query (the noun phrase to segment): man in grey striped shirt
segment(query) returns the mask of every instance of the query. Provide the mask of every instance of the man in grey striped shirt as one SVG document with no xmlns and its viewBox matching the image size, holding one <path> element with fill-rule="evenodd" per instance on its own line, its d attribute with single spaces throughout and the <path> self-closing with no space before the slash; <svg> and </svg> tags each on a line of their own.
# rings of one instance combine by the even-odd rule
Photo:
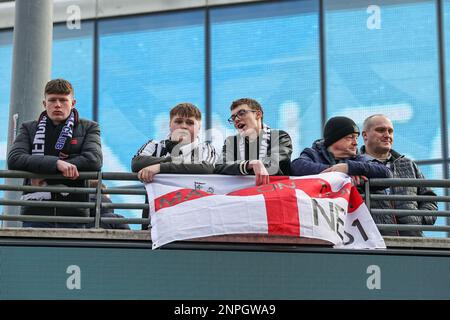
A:
<svg viewBox="0 0 450 320">
<path fill-rule="evenodd" d="M 170 110 L 170 132 L 167 138 L 160 141 L 150 140 L 141 147 L 131 161 L 132 172 L 138 172 L 138 179 L 147 183 L 152 181 L 154 176 L 159 173 L 205 174 L 209 174 L 213 173 L 215 164 L 217 160 L 217 156 L 216 152 L 211 144 L 207 142 L 200 142 L 198 138 L 201 126 L 201 112 L 196 106 L 190 103 L 180 103 Z"/>
</svg>

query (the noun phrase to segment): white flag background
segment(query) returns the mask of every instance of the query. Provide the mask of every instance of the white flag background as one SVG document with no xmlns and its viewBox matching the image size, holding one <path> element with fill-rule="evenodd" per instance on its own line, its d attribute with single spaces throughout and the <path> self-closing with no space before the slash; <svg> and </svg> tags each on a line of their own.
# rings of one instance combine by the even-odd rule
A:
<svg viewBox="0 0 450 320">
<path fill-rule="evenodd" d="M 272 176 L 269 184 L 255 187 L 255 176 L 192 175 L 158 174 L 152 183 L 145 184 L 149 199 L 151 222 L 151 235 L 154 249 L 173 241 L 225 234 L 247 234 L 251 233 L 314 238 L 332 242 L 335 248 L 386 248 L 385 243 L 359 193 L 351 184 L 351 178 L 343 173 L 332 172 L 318 175 L 299 177 L 278 177 Z"/>
</svg>

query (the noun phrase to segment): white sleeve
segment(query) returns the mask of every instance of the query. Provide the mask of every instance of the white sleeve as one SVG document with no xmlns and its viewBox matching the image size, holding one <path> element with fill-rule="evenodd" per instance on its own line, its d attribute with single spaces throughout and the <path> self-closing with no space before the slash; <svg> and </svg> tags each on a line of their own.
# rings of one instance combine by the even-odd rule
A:
<svg viewBox="0 0 450 320">
<path fill-rule="evenodd" d="M 153 140 L 149 140 L 148 142 L 141 147 L 138 151 L 136 155 L 139 156 L 153 156 L 153 154 L 154 154 L 158 144 L 159 143 Z"/>
</svg>

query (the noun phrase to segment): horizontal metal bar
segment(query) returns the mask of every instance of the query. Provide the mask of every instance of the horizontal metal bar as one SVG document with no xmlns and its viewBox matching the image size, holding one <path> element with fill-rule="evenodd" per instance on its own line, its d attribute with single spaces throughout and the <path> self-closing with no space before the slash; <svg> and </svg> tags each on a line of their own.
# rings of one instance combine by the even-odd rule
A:
<svg viewBox="0 0 450 320">
<path fill-rule="evenodd" d="M 150 224 L 150 220 L 148 217 L 147 219 L 141 218 L 101 218 L 101 222 L 105 223 L 116 224 Z"/>
<path fill-rule="evenodd" d="M 29 178 L 52 179 L 65 179 L 70 180 L 60 174 L 38 174 L 30 172 L 25 171 L 9 170 L 0 170 L 0 178 Z M 79 172 L 79 176 L 78 180 L 97 179 L 99 173 L 95 172 Z"/>
<path fill-rule="evenodd" d="M 115 172 L 103 172 L 102 175 L 102 179 L 105 180 L 138 180 L 137 175 L 137 173 L 133 173 Z"/>
<path fill-rule="evenodd" d="M 46 201 L 24 200 L 6 200 L 0 197 L 0 205 L 11 206 L 19 206 L 34 207 L 67 208 L 95 208 L 95 203 L 85 202 L 79 202 L 57 201 Z"/>
<path fill-rule="evenodd" d="M 377 227 L 381 230 L 386 230 L 391 231 L 389 230 L 410 231 L 446 231 L 446 232 L 450 231 L 450 226 L 442 226 L 420 225 L 407 225 L 387 224 L 377 224 Z"/>
<path fill-rule="evenodd" d="M 143 183 L 139 183 L 137 184 L 121 185 L 122 186 L 112 187 L 107 188 L 110 189 L 118 189 L 122 188 L 131 189 L 144 189 L 145 191 L 145 185 Z"/>
<path fill-rule="evenodd" d="M 441 211 L 429 210 L 418 210 L 396 209 L 371 209 L 370 211 L 372 215 L 389 215 L 391 214 L 399 216 L 450 216 L 450 211 L 444 211 L 446 210 Z"/>
<path fill-rule="evenodd" d="M 370 197 L 371 200 L 381 200 L 402 201 L 425 201 L 434 202 L 432 201 L 441 202 L 450 202 L 450 196 L 428 196 L 406 195 L 387 195 L 371 194 Z"/>
<path fill-rule="evenodd" d="M 62 193 L 85 194 L 92 194 L 96 192 L 95 188 L 70 187 L 42 186 L 27 186 L 5 185 L 0 185 L 0 190 L 13 191 L 39 192 L 51 192 Z"/>
<path fill-rule="evenodd" d="M 404 179 L 396 178 L 394 179 L 370 179 L 369 182 L 371 187 L 376 186 L 389 186 L 424 187 L 450 187 L 450 179 L 427 179 L 429 180 L 421 179 L 410 179 L 402 178 Z"/>
<path fill-rule="evenodd" d="M 85 223 L 90 223 L 94 222 L 95 218 L 93 217 L 85 217 L 51 216 L 27 215 L 0 215 L 0 220 L 13 221 L 53 222 L 62 222 Z M 150 219 L 136 218 L 101 218 L 100 222 L 111 224 L 150 224 Z"/>
<path fill-rule="evenodd" d="M 102 202 L 101 207 L 104 208 L 123 209 L 149 209 L 149 205 L 144 203 L 103 203 Z"/>
<path fill-rule="evenodd" d="M 20 221 L 43 222 L 56 222 L 79 223 L 90 223 L 94 222 L 94 217 L 84 217 L 62 216 L 49 216 L 27 215 L 0 215 L 0 220 L 11 221 Z"/>
<path fill-rule="evenodd" d="M 102 189 L 102 194 L 114 194 L 133 195 L 146 195 L 147 193 L 145 189 L 140 190 L 140 189 L 119 188 L 109 189 L 111 188 L 109 188 L 107 189 Z"/>
</svg>

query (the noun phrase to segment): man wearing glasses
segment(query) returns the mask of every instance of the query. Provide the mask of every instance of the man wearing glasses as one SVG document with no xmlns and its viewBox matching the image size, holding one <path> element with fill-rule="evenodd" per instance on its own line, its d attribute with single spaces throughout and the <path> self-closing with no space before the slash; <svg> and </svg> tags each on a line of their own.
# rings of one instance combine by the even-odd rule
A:
<svg viewBox="0 0 450 320">
<path fill-rule="evenodd" d="M 263 123 L 263 111 L 261 105 L 255 100 L 248 98 L 242 98 L 233 102 L 231 106 L 231 116 L 228 120 L 238 131 L 237 135 L 227 137 L 224 143 L 222 155 L 222 164 L 217 165 L 214 173 L 232 175 L 255 175 L 256 179 L 256 185 L 268 184 L 270 175 L 284 175 L 288 176 L 290 173 L 290 158 L 292 151 L 292 144 L 290 136 L 284 131 L 271 129 L 267 124 Z"/>
</svg>

